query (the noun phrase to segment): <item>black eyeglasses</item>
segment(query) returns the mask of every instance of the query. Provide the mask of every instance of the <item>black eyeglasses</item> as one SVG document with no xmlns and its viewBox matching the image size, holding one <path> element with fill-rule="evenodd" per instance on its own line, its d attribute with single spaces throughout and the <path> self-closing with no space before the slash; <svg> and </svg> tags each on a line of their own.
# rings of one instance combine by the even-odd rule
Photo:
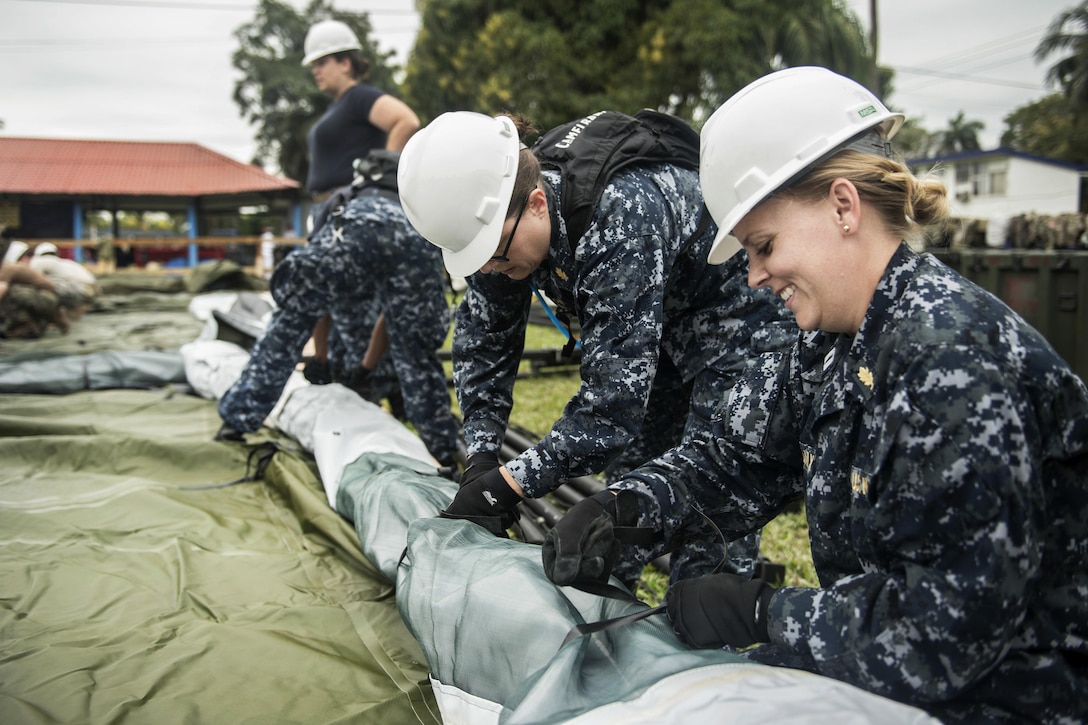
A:
<svg viewBox="0 0 1088 725">
<path fill-rule="evenodd" d="M 495 256 L 491 257 L 489 261 L 496 262 L 506 262 L 510 261 L 507 256 L 521 219 L 528 204 L 528 200 L 523 204 L 516 218 L 511 232 L 501 253 Z"/>
</svg>

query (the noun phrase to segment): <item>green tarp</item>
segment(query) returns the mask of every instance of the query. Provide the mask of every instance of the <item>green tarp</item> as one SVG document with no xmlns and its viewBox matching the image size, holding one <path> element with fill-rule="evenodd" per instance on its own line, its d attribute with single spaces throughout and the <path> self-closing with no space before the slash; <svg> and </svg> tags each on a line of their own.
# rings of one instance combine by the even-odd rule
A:
<svg viewBox="0 0 1088 725">
<path fill-rule="evenodd" d="M 211 442 L 219 422 L 213 402 L 160 392 L 101 391 L 57 396 L 4 396 L 0 425 L 0 537 L 0 723 L 359 722 L 390 723 L 439 722 L 421 652 L 398 615 L 391 587 L 361 555 L 353 528 L 329 508 L 309 455 L 282 450 L 274 455 L 262 481 L 209 489 L 185 489 L 234 480 L 246 471 L 248 447 Z"/>
</svg>

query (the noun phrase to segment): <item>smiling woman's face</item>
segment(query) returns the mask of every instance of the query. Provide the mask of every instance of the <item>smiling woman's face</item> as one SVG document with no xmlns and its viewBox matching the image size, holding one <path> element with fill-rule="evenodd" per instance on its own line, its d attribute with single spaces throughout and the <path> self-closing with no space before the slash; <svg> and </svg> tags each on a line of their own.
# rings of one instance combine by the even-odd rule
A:
<svg viewBox="0 0 1088 725">
<path fill-rule="evenodd" d="M 771 198 L 742 218 L 733 231 L 749 256 L 749 285 L 754 288 L 767 287 L 780 297 L 794 314 L 800 329 L 854 334 L 860 325 L 873 293 L 865 275 L 857 274 L 860 260 L 855 253 L 856 245 L 846 239 L 831 201 L 805 202 L 787 198 Z"/>
</svg>

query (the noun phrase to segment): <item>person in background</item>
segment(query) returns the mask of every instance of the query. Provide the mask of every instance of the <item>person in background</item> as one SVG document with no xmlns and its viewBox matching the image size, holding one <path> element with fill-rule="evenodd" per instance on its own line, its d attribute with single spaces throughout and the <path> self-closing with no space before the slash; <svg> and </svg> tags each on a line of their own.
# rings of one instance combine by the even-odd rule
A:
<svg viewBox="0 0 1088 725">
<path fill-rule="evenodd" d="M 29 245 L 24 242 L 10 238 L 6 229 L 0 240 L 3 255 L 0 261 L 0 339 L 39 339 L 52 327 L 56 327 L 63 335 L 68 333 L 70 325 L 65 308 L 60 305 L 55 285 L 46 276 L 29 266 Z"/>
<path fill-rule="evenodd" d="M 337 189 L 352 184 L 354 162 L 365 157 L 374 148 L 401 152 L 407 140 L 420 128 L 419 119 L 413 110 L 403 102 L 382 90 L 364 82 L 369 69 L 369 62 L 361 53 L 362 46 L 353 31 L 344 22 L 324 19 L 309 28 L 304 44 L 305 53 L 302 63 L 310 68 L 317 88 L 332 99 L 332 103 L 309 131 L 307 137 L 310 159 L 307 187 L 317 204 L 324 201 Z"/>
<path fill-rule="evenodd" d="M 1080 723 L 1088 711 L 1088 389 L 1043 337 L 998 299 L 907 242 L 948 215 L 947 190 L 938 181 L 917 179 L 891 152 L 890 140 L 903 121 L 867 89 L 826 69 L 803 66 L 772 73 L 742 89 L 711 116 L 702 130 L 701 181 L 708 207 L 720 226 L 709 261 L 721 264 L 738 244 L 748 253 L 750 286 L 769 289 L 783 299 L 805 333 L 792 348 L 755 359 L 718 410 L 715 435 L 673 450 L 615 483 L 612 490 L 637 496 L 642 523 L 668 531 L 699 511 L 710 514 L 726 538 L 754 531 L 799 497 L 805 501 L 818 588 L 782 586 L 720 574 L 672 583 L 667 593 L 667 612 L 678 635 L 693 647 L 735 647 L 757 662 L 806 669 L 924 709 L 945 722 Z M 568 532 L 563 556 L 591 561 L 593 546 L 578 547 L 576 532 Z"/>
<path fill-rule="evenodd" d="M 332 99 L 331 105 L 310 129 L 307 138 L 310 159 L 307 187 L 315 204 L 310 221 L 324 218 L 327 211 L 323 206 L 337 190 L 351 185 L 355 174 L 354 164 L 376 149 L 400 152 L 409 138 L 420 128 L 419 116 L 402 101 L 380 89 L 364 82 L 369 72 L 369 60 L 363 56 L 361 43 L 350 27 L 340 21 L 330 19 L 317 22 L 310 28 L 304 41 L 303 66 L 309 67 L 319 90 Z M 371 350 L 388 348 L 386 325 L 380 321 L 374 328 L 376 336 Z M 315 341 L 320 349 L 324 344 L 321 338 L 329 328 L 329 320 L 325 319 L 314 330 Z M 401 394 L 393 392 L 394 400 Z"/>
<path fill-rule="evenodd" d="M 90 305 L 99 295 L 101 291 L 94 273 L 84 265 L 73 260 L 60 257 L 56 245 L 50 242 L 45 242 L 35 246 L 29 263 L 30 267 L 46 276 L 54 285 L 60 305 L 66 308 L 69 320 L 78 319 L 83 316 Z"/>
<path fill-rule="evenodd" d="M 242 433 L 256 431 L 274 408 L 318 321 L 326 318 L 333 337 L 318 375 L 307 363 L 307 378 L 317 383 L 339 382 L 366 397 L 373 371 L 372 332 L 380 311 L 382 324 L 388 326 L 389 356 L 402 387 L 405 415 L 441 467 L 458 471 L 459 433 L 451 408 L 445 373 L 437 353 L 445 341 L 451 321 L 439 252 L 415 232 L 406 220 L 395 192 L 365 185 L 344 205 L 340 228 L 331 223 L 322 226 L 307 245 L 292 253 L 277 266 L 269 287 L 277 306 L 264 333 L 257 341 L 238 381 L 220 398 L 218 410 L 224 423 L 216 439 L 239 440 Z M 381 150 L 370 153 L 370 180 L 395 182 L 398 153 Z"/>
<path fill-rule="evenodd" d="M 468 288 L 458 309 L 453 344 L 454 377 L 469 458 L 460 490 L 442 516 L 469 519 L 502 536 L 523 497 L 540 498 L 573 477 L 604 472 L 612 478 L 681 442 L 690 413 L 687 435 L 700 436 L 707 430 L 709 403 L 724 395 L 746 359 L 755 352 L 782 347 L 798 334 L 786 311 L 770 292 L 748 290 L 743 254 L 719 268 L 703 263 L 714 237 L 713 223 L 687 244 L 699 227 L 703 201 L 696 172 L 673 164 L 639 164 L 622 169 L 609 178 L 588 228 L 580 238 L 571 240 L 557 201 L 562 195 L 560 173 L 542 169 L 539 160 L 520 140 L 534 131 L 524 119 L 456 111 L 440 116 L 409 140 L 400 168 L 400 195 L 410 222 L 442 250 L 450 276 L 467 277 Z M 581 386 L 549 433 L 530 449 L 501 466 L 496 455 L 503 443 L 534 287 L 578 319 L 582 347 Z M 622 581 L 633 583 L 645 564 L 670 549 L 673 577 L 693 576 L 725 565 L 747 577 L 755 567 L 759 536 L 737 543 L 714 542 L 695 523 L 669 541 L 634 543 L 624 551 Z M 612 526 L 625 526 L 629 513 L 608 492 L 589 499 Z M 724 345 L 716 336 L 728 330 Z"/>
</svg>

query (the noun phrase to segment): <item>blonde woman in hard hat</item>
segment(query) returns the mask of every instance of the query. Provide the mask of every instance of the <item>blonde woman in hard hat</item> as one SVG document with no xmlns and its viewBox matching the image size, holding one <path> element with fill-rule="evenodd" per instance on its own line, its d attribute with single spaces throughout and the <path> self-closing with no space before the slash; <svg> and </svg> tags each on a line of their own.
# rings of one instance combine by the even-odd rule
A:
<svg viewBox="0 0 1088 725">
<path fill-rule="evenodd" d="M 769 75 L 745 87 L 712 115 L 702 130 L 701 184 L 720 231 L 709 260 L 720 263 L 739 242 L 749 258 L 749 284 L 778 294 L 806 332 L 792 349 L 755 359 L 720 407 L 716 434 L 634 471 L 613 487 L 637 493 L 643 516 L 668 531 L 697 508 L 711 516 L 726 537 L 738 537 L 765 524 L 792 501 L 804 498 L 819 588 L 780 587 L 721 574 L 677 582 L 667 592 L 667 612 L 678 635 L 694 647 L 735 647 L 759 662 L 807 669 L 925 709 L 945 722 L 1083 722 L 1088 709 L 1088 389 L 1038 332 L 996 298 L 905 241 L 948 214 L 946 190 L 939 182 L 919 180 L 891 154 L 888 141 L 903 121 L 865 88 L 824 68 L 793 68 Z"/>
</svg>

